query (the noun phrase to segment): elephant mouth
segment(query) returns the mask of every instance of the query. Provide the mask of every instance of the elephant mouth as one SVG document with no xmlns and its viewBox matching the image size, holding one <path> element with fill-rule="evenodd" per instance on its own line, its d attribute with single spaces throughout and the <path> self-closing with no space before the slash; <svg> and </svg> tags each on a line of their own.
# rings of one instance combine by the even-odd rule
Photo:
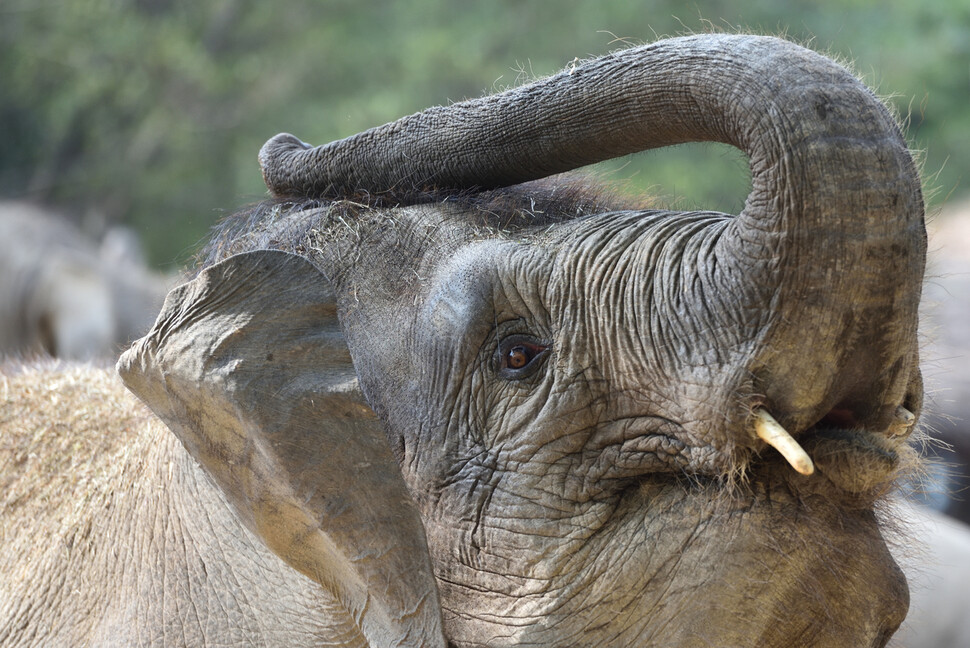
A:
<svg viewBox="0 0 970 648">
<path fill-rule="evenodd" d="M 910 442 L 918 418 L 903 406 L 890 409 L 882 408 L 869 416 L 856 413 L 874 411 L 859 407 L 837 406 L 808 427 L 790 434 L 762 407 L 755 407 L 748 423 L 753 445 L 748 445 L 740 456 L 710 451 L 711 447 L 692 444 L 683 426 L 663 417 L 630 416 L 618 418 L 601 425 L 597 435 L 600 443 L 613 444 L 613 452 L 600 453 L 600 461 L 590 469 L 591 483 L 599 483 L 602 478 L 656 478 L 659 472 L 693 484 L 710 480 L 723 484 L 722 477 L 745 474 L 745 481 L 781 486 L 799 493 L 817 493 L 844 499 L 851 505 L 867 506 L 889 493 L 896 484 L 918 466 L 918 453 Z"/>
<path fill-rule="evenodd" d="M 763 409 L 754 411 L 756 435 L 780 454 L 787 466 L 762 454 L 766 464 L 773 464 L 773 472 L 781 470 L 787 473 L 786 481 L 811 490 L 823 484 L 832 484 L 840 491 L 868 503 L 886 494 L 898 480 L 917 460 L 916 452 L 908 442 L 915 427 L 916 416 L 903 406 L 899 406 L 888 416 L 875 417 L 870 423 L 864 423 L 848 408 L 836 407 L 815 424 L 797 435 L 797 439 L 786 431 Z M 798 474 L 792 476 L 791 468 Z"/>
</svg>

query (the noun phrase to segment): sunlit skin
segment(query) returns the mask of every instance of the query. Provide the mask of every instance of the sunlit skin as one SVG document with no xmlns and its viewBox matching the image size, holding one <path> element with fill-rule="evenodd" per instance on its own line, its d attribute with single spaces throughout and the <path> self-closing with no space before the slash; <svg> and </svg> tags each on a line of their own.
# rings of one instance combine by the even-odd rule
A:
<svg viewBox="0 0 970 648">
<path fill-rule="evenodd" d="M 200 644 L 208 632 L 233 645 L 508 646 L 885 646 L 907 613 L 907 582 L 888 550 L 876 507 L 918 461 L 908 439 L 923 404 L 916 324 L 925 253 L 922 194 L 914 163 L 892 114 L 856 78 L 831 60 L 781 39 L 704 34 L 623 50 L 505 93 L 431 109 L 338 142 L 313 148 L 291 135 L 276 135 L 259 152 L 263 174 L 274 199 L 228 218 L 214 233 L 195 278 L 171 292 L 153 328 L 122 355 L 117 368 L 125 384 L 167 425 L 166 443 L 131 441 L 138 463 L 111 462 L 118 473 L 72 509 L 91 526 L 89 537 L 53 540 L 52 569 L 16 581 L 17 622 L 0 629 L 0 643 L 92 645 L 105 640 L 137 645 Z M 630 152 L 688 141 L 729 142 L 749 155 L 753 188 L 740 214 L 657 210 L 554 174 Z M 105 583 L 104 590 L 48 605 L 43 597 L 63 569 L 72 583 Z M 110 516 L 86 504 L 112 493 L 150 494 L 110 500 Z M 97 554 L 80 572 L 70 557 Z"/>
</svg>

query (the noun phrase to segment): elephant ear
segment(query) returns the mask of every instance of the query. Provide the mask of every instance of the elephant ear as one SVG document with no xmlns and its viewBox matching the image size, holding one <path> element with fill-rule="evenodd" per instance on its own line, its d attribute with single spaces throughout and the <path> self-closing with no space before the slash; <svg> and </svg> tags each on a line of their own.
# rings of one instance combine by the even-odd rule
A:
<svg viewBox="0 0 970 648">
<path fill-rule="evenodd" d="M 222 489 L 244 523 L 283 560 L 324 587 L 346 608 L 372 646 L 444 646 L 439 602 L 423 527 L 379 422 L 360 391 L 353 364 L 339 325 L 333 290 L 328 280 L 306 259 L 282 252 L 262 251 L 237 255 L 205 270 L 197 278 L 171 292 L 152 330 L 121 357 L 117 367 L 126 385 L 162 419 Z"/>
</svg>

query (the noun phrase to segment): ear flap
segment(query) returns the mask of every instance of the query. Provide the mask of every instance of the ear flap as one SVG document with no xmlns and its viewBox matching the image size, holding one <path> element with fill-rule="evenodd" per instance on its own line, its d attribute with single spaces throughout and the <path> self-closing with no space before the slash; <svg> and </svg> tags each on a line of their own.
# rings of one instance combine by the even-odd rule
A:
<svg viewBox="0 0 970 648">
<path fill-rule="evenodd" d="M 237 255 L 205 270 L 197 278 L 171 292 L 151 332 L 124 354 L 117 365 L 125 384 L 165 422 L 223 490 L 245 524 L 290 565 L 321 584 L 348 610 L 371 645 L 444 646 L 438 597 L 422 524 L 379 423 L 364 399 L 337 318 L 334 294 L 328 280 L 304 258 L 280 252 L 261 251 Z"/>
</svg>

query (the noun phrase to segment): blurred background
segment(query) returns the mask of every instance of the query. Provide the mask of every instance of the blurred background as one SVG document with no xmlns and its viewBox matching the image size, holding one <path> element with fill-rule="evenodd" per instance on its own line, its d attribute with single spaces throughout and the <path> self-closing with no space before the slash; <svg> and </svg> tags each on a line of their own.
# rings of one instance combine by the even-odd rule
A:
<svg viewBox="0 0 970 648">
<path fill-rule="evenodd" d="M 256 160 L 257 149 L 273 134 L 286 130 L 315 145 L 341 138 L 433 105 L 474 97 L 557 71 L 573 60 L 687 31 L 742 30 L 784 35 L 852 63 L 856 73 L 890 100 L 905 123 L 912 146 L 925 152 L 924 171 L 931 205 L 952 201 L 970 187 L 970 8 L 967 0 L 864 0 L 746 1 L 618 0 L 539 2 L 427 0 L 408 1 L 306 0 L 272 3 L 253 0 L 0 0 L 0 196 L 52 206 L 97 240 L 113 225 L 126 224 L 140 233 L 151 266 L 169 269 L 185 262 L 220 214 L 265 195 Z M 650 190 L 670 205 L 738 211 L 747 192 L 747 165 L 733 149 L 707 145 L 643 154 L 610 166 L 616 179 L 630 179 L 631 190 Z"/>
</svg>

